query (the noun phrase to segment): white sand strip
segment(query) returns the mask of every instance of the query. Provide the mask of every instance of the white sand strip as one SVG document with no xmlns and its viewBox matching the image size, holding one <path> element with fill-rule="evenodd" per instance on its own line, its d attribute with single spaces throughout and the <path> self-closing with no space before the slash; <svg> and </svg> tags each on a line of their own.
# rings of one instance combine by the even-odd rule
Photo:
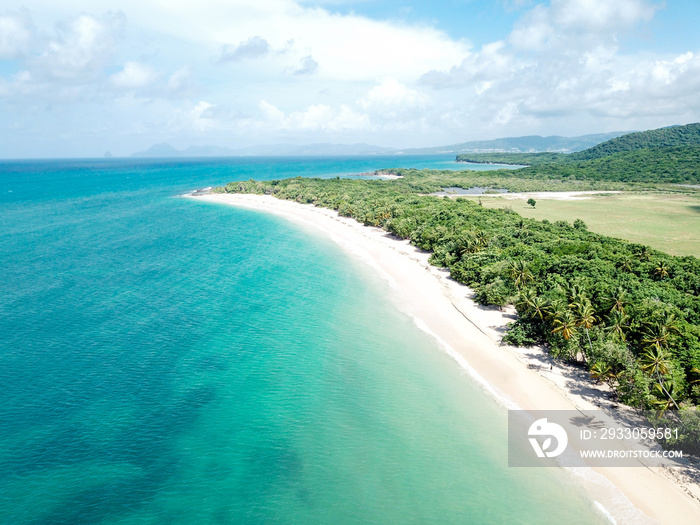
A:
<svg viewBox="0 0 700 525">
<path fill-rule="evenodd" d="M 516 317 L 512 310 L 501 311 L 482 308 L 472 301 L 469 288 L 452 281 L 446 271 L 431 266 L 428 262 L 429 255 L 377 228 L 366 227 L 352 219 L 341 217 L 334 211 L 258 195 L 214 194 L 193 197 L 205 201 L 241 206 L 277 215 L 330 236 L 340 247 L 372 266 L 390 283 L 394 301 L 398 308 L 415 319 L 418 326 L 434 336 L 446 351 L 507 408 L 550 410 L 597 409 L 607 403 L 604 389 L 592 386 L 583 373 L 555 365 L 551 371 L 547 355 L 534 349 L 518 349 L 500 345 L 503 328 Z M 663 468 L 619 468 L 581 469 L 578 474 L 592 498 L 603 505 L 619 523 L 654 523 L 649 517 L 661 523 L 700 524 L 700 504 L 688 494 L 695 488 L 673 480 Z"/>
</svg>

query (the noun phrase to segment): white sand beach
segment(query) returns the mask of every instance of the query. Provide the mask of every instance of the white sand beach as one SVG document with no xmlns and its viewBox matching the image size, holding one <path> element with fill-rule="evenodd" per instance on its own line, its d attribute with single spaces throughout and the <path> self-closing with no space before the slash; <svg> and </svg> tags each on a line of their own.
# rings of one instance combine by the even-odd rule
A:
<svg viewBox="0 0 700 525">
<path fill-rule="evenodd" d="M 470 289 L 451 280 L 447 271 L 431 266 L 428 262 L 429 255 L 377 228 L 366 227 L 352 219 L 340 217 L 335 211 L 257 195 L 209 194 L 192 197 L 205 201 L 239 206 L 274 214 L 329 236 L 344 250 L 371 266 L 390 283 L 394 302 L 398 308 L 415 319 L 418 326 L 435 337 L 442 347 L 485 389 L 495 396 L 508 408 L 563 410 L 607 408 L 612 405 L 605 387 L 591 384 L 585 371 L 553 364 L 546 353 L 539 349 L 515 348 L 500 344 L 505 325 L 515 319 L 515 310 L 486 309 L 472 302 Z M 585 469 L 574 473 L 594 501 L 599 502 L 618 523 L 649 523 L 698 524 L 700 520 L 700 489 L 680 472 L 657 468 L 601 468 Z"/>
</svg>

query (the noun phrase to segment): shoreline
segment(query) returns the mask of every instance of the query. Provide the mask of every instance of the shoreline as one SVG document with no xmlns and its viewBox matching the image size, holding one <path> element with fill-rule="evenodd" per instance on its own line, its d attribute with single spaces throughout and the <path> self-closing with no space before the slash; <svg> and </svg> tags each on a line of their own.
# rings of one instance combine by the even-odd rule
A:
<svg viewBox="0 0 700 525">
<path fill-rule="evenodd" d="M 507 408 L 564 410 L 613 408 L 614 403 L 609 400 L 604 386 L 593 385 L 587 378 L 588 374 L 576 368 L 558 366 L 542 349 L 501 346 L 500 341 L 507 323 L 515 319 L 515 309 L 498 310 L 481 307 L 471 300 L 471 290 L 449 278 L 449 271 L 429 265 L 428 259 L 430 255 L 378 228 L 367 227 L 350 218 L 340 217 L 335 211 L 259 195 L 239 194 L 196 194 L 188 197 L 209 202 L 239 206 L 276 215 L 327 235 L 343 249 L 372 267 L 390 284 L 393 301 L 399 310 L 412 317 L 419 328 L 431 335 L 446 352 L 485 390 Z M 668 469 L 650 468 L 610 468 L 572 470 L 587 491 L 591 500 L 621 523 L 700 523 L 700 503 L 690 495 L 695 491 L 700 495 L 697 485 L 686 483 Z"/>
</svg>

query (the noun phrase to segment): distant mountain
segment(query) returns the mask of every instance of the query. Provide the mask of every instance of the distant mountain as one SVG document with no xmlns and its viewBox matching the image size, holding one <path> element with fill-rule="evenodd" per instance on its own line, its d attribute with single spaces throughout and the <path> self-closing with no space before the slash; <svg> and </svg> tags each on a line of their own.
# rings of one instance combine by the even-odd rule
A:
<svg viewBox="0 0 700 525">
<path fill-rule="evenodd" d="M 135 157 L 179 157 L 184 155 L 184 152 L 176 149 L 167 143 L 163 142 L 164 143 L 155 144 L 150 147 L 144 151 L 134 153 L 130 156 Z"/>
<path fill-rule="evenodd" d="M 235 149 L 217 146 L 190 146 L 184 150 L 179 150 L 164 142 L 165 143 L 156 144 L 144 151 L 133 153 L 131 157 L 179 157 L 238 156 L 325 156 L 393 154 L 397 150 L 392 148 L 385 148 L 364 144 L 337 144 L 323 143 L 304 145 L 261 145 Z"/>
<path fill-rule="evenodd" d="M 343 155 L 364 155 L 393 154 L 397 150 L 393 148 L 385 148 L 377 146 L 365 144 L 347 144 L 317 143 L 316 144 L 300 145 L 292 145 L 288 144 L 276 145 L 263 145 L 244 148 L 236 150 L 237 155 L 250 156 L 310 156 Z"/>
<path fill-rule="evenodd" d="M 449 154 L 472 153 L 520 153 L 555 152 L 568 153 L 585 150 L 603 142 L 622 135 L 629 132 L 610 132 L 612 133 L 592 134 L 574 137 L 551 136 L 545 137 L 535 135 L 531 136 L 513 137 L 489 140 L 473 141 L 441 147 L 427 148 L 418 148 L 403 150 L 404 154 Z"/>
<path fill-rule="evenodd" d="M 303 145 L 284 144 L 278 145 L 260 145 L 234 149 L 227 147 L 207 145 L 203 146 L 193 146 L 180 150 L 165 142 L 154 145 L 144 151 L 133 153 L 131 157 L 179 157 L 238 156 L 294 156 L 391 155 L 395 154 L 426 155 L 472 153 L 521 153 L 550 152 L 569 153 L 581 151 L 622 135 L 627 132 L 614 132 L 610 133 L 594 134 L 573 137 L 551 136 L 547 137 L 535 136 L 514 137 L 470 142 L 437 147 L 401 149 L 381 147 L 367 144 L 340 144 L 322 143 Z"/>
</svg>

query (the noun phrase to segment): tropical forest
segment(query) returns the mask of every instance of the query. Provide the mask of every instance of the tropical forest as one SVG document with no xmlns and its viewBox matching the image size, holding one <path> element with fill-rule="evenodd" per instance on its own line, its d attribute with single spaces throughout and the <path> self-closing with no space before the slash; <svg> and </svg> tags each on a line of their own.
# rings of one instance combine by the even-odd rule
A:
<svg viewBox="0 0 700 525">
<path fill-rule="evenodd" d="M 590 231 L 586 222 L 528 218 L 508 207 L 498 208 L 484 206 L 480 198 L 430 195 L 448 188 L 481 188 L 487 191 L 654 191 L 666 195 L 699 191 L 691 186 L 700 184 L 700 123 L 624 135 L 578 153 L 486 153 L 458 155 L 457 161 L 511 165 L 494 171 L 460 171 L 382 170 L 399 178 L 294 178 L 285 180 L 232 182 L 216 192 L 264 194 L 331 209 L 369 226 L 379 227 L 431 254 L 431 264 L 448 269 L 453 279 L 470 287 L 478 303 L 498 309 L 513 304 L 519 315 L 502 340 L 516 346 L 540 345 L 553 357 L 588 370 L 592 381 L 606 383 L 621 403 L 682 419 L 686 430 L 677 440 L 696 452 L 700 452 L 700 424 L 695 407 L 700 404 L 700 260 L 692 255 L 672 255 L 650 246 Z M 535 208 L 534 198 L 527 203 Z"/>
</svg>

